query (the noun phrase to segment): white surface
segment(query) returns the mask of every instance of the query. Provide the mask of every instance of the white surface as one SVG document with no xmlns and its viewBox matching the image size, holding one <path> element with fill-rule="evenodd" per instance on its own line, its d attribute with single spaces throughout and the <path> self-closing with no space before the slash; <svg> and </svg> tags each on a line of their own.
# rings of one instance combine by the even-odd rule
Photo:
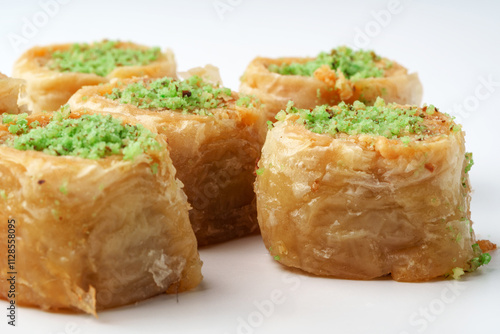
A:
<svg viewBox="0 0 500 334">
<path fill-rule="evenodd" d="M 266 1 L 262 0 L 154 1 L 118 1 L 72 0 L 52 10 L 53 16 L 44 21 L 42 5 L 37 1 L 2 1 L 0 5 L 0 71 L 10 75 L 13 62 L 28 47 L 53 43 L 119 38 L 146 44 L 173 48 L 180 70 L 211 63 L 220 67 L 223 80 L 230 88 L 237 89 L 240 77 L 249 61 L 256 56 L 307 56 L 344 44 L 371 48 L 419 73 L 424 86 L 424 102 L 433 103 L 443 111 L 457 115 L 466 130 L 468 150 L 474 152 L 475 165 L 470 173 L 474 190 L 472 212 L 477 236 L 500 242 L 500 206 L 499 149 L 496 143 L 500 128 L 500 44 L 498 40 L 500 3 L 493 1 L 400 1 L 399 12 L 377 24 L 374 13 L 387 8 L 390 1 Z M 7 326 L 6 302 L 0 300 L 0 333 L 6 333 L 252 333 L 433 333 L 500 332 L 500 254 L 496 252 L 490 265 L 459 282 L 441 281 L 415 284 L 399 283 L 390 280 L 354 281 L 310 277 L 288 271 L 272 260 L 258 235 L 200 250 L 205 278 L 198 290 L 176 296 L 160 296 L 136 305 L 99 313 L 99 320 L 85 315 L 54 314 L 27 308 L 18 308 L 18 327 Z M 8 39 L 15 34 L 22 36 L 23 28 L 37 16 L 39 27 L 16 49 Z M 482 84 L 483 80 L 493 80 L 496 84 L 489 89 Z M 282 297 L 270 307 L 271 294 L 277 294 Z M 214 6 L 224 4 L 227 11 L 219 14 Z M 372 34 L 361 41 L 359 30 Z"/>
</svg>

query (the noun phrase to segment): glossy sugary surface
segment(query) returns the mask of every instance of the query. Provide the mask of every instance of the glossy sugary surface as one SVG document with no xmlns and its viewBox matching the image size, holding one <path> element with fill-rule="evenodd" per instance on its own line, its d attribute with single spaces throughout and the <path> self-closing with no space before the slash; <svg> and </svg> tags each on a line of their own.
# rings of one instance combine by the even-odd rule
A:
<svg viewBox="0 0 500 334">
<path fill-rule="evenodd" d="M 31 305 L 46 309 L 72 309 L 95 314 L 96 310 L 132 303 L 167 291 L 175 293 L 196 287 L 202 279 L 196 240 L 188 219 L 188 203 L 175 176 L 175 171 L 165 147 L 165 137 L 157 135 L 162 149 L 148 152 L 128 161 L 117 155 L 95 160 L 66 156 L 55 156 L 36 151 L 21 151 L 0 144 L 0 183 L 5 196 L 0 199 L 0 220 L 16 219 L 16 236 L 17 304 Z M 7 259 L 3 256 L 0 260 L 0 298 L 7 298 Z M 0 247 L 5 249 L 7 240 L 7 224 L 0 224 Z M 0 131 L 0 143 L 12 137 L 4 125 Z M 29 120 L 38 119 L 42 124 L 49 114 L 32 115 Z M 155 173 L 152 164 L 158 164 Z M 132 120 L 122 117 L 127 123 Z"/>
<path fill-rule="evenodd" d="M 266 246 L 272 255 L 284 265 L 300 268 L 313 274 L 354 279 L 370 279 L 390 274 L 397 281 L 417 281 L 426 280 L 449 273 L 456 267 L 469 268 L 468 262 L 474 255 L 472 248 L 475 238 L 470 223 L 468 175 L 464 172 L 466 164 L 465 159 L 464 135 L 462 131 L 450 131 L 452 123 L 443 116 L 444 121 L 428 122 L 439 135 L 405 145 L 401 140 L 366 134 L 356 136 L 320 134 L 314 133 L 297 123 L 298 115 L 288 115 L 284 120 L 276 123 L 273 129 L 269 131 L 263 148 L 255 187 L 260 228 Z"/>
</svg>

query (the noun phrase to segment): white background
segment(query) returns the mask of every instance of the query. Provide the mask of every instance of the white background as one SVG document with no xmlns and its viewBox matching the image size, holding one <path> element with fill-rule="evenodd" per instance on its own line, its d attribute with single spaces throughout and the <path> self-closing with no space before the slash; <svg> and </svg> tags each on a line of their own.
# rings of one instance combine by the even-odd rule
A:
<svg viewBox="0 0 500 334">
<path fill-rule="evenodd" d="M 45 10 L 43 4 L 55 1 L 2 1 L 0 5 L 0 71 L 10 75 L 13 63 L 30 46 L 64 42 L 89 42 L 103 38 L 128 40 L 152 46 L 170 47 L 174 50 L 180 70 L 211 63 L 219 67 L 225 84 L 236 90 L 245 67 L 256 56 L 312 56 L 342 44 L 369 48 L 418 72 L 424 87 L 424 101 L 456 116 L 466 129 L 468 150 L 474 153 L 475 164 L 471 172 L 473 192 L 472 215 L 477 236 L 500 242 L 500 190 L 498 137 L 500 133 L 500 18 L 500 3 L 495 1 L 401 1 L 393 13 L 386 11 L 391 1 L 266 1 L 262 0 L 152 1 L 115 1 L 71 0 Z M 460 281 L 439 281 L 423 283 L 399 283 L 386 279 L 370 281 L 352 281 L 311 277 L 284 269 L 268 255 L 258 235 L 202 249 L 204 281 L 197 290 L 177 296 L 160 296 L 138 304 L 99 313 L 99 320 L 87 315 L 54 314 L 27 308 L 18 309 L 18 327 L 7 327 L 6 302 L 0 300 L 0 333 L 6 333 L 289 333 L 435 333 L 500 332 L 500 253 L 493 253 L 492 264 Z M 270 302 L 271 294 L 280 294 L 279 304 Z"/>
</svg>

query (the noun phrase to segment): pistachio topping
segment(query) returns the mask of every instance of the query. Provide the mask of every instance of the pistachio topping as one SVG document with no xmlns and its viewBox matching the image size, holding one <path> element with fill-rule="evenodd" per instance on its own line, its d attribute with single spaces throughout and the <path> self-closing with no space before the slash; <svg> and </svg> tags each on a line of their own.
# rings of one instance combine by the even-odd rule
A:
<svg viewBox="0 0 500 334">
<path fill-rule="evenodd" d="M 332 50 L 330 53 L 322 52 L 313 60 L 303 63 L 293 62 L 289 64 L 282 64 L 280 65 L 272 64 L 267 67 L 269 71 L 285 75 L 313 76 L 314 72 L 321 67 L 325 65 L 338 72 L 343 74 L 348 79 L 354 81 L 365 78 L 380 77 L 384 77 L 384 69 L 392 67 L 392 63 L 387 61 L 382 61 L 382 58 L 377 55 L 372 51 L 359 50 L 355 51 L 348 47 L 344 46 Z"/>
<path fill-rule="evenodd" d="M 261 105 L 259 99 L 252 95 L 240 95 L 239 99 L 236 101 L 236 105 L 242 107 L 250 108 L 254 108 Z"/>
<path fill-rule="evenodd" d="M 91 73 L 101 76 L 105 76 L 112 72 L 116 67 L 125 66 L 139 66 L 146 65 L 158 59 L 161 52 L 159 48 L 155 47 L 147 49 L 127 48 L 121 48 L 118 41 L 104 41 L 91 44 L 74 44 L 67 50 L 62 51 L 58 50 L 53 52 L 47 66 L 49 69 L 61 72 L 68 72 Z"/>
<path fill-rule="evenodd" d="M 109 115 L 85 114 L 78 118 L 72 118 L 68 106 L 55 113 L 51 120 L 44 126 L 40 126 L 38 122 L 32 122 L 27 126 L 26 115 L 4 115 L 2 119 L 3 124 L 8 124 L 9 131 L 16 136 L 7 140 L 4 144 L 19 150 L 30 150 L 41 151 L 47 154 L 58 156 L 75 156 L 88 159 L 98 159 L 113 155 L 123 155 L 123 160 L 132 160 L 139 155 L 152 149 L 156 150 L 160 148 L 160 144 L 155 139 L 155 135 L 139 124 L 135 125 L 125 124 L 120 120 Z M 13 132 L 12 128 L 17 126 L 17 131 Z M 61 187 L 61 192 L 66 192 L 65 188 Z"/>
<path fill-rule="evenodd" d="M 475 257 L 470 260 L 469 261 L 470 267 L 469 272 L 472 272 L 476 270 L 481 266 L 488 264 L 491 260 L 491 255 L 488 253 L 483 252 L 479 246 L 478 243 L 476 243 L 472 245 L 472 246 L 475 256 Z"/>
<path fill-rule="evenodd" d="M 474 164 L 473 155 L 471 152 L 467 152 L 465 155 L 466 164 L 465 169 L 465 173 L 468 173 L 471 169 Z"/>
<path fill-rule="evenodd" d="M 131 104 L 143 109 L 167 109 L 193 113 L 201 115 L 211 115 L 210 109 L 227 106 L 226 102 L 232 98 L 232 94 L 230 89 L 217 86 L 206 82 L 198 76 L 193 76 L 183 81 L 180 81 L 167 77 L 155 80 L 149 83 L 141 82 L 132 83 L 123 88 L 114 88 L 111 93 L 106 95 L 107 99 L 117 100 L 123 104 Z"/>
<path fill-rule="evenodd" d="M 425 108 L 419 108 L 415 106 L 403 106 L 393 103 L 387 105 L 382 98 L 378 98 L 373 106 L 367 106 L 361 102 L 356 101 L 351 105 L 342 102 L 336 106 L 318 106 L 313 109 L 299 109 L 293 106 L 293 101 L 289 102 L 287 108 L 277 114 L 276 119 L 283 121 L 287 115 L 294 114 L 299 116 L 297 122 L 304 124 L 306 128 L 315 133 L 326 133 L 332 135 L 343 133 L 349 135 L 369 134 L 383 136 L 390 139 L 398 139 L 407 145 L 412 139 L 421 140 L 434 135 L 446 134 L 442 129 L 442 124 L 445 124 L 445 130 L 450 131 L 457 125 L 452 122 L 450 117 L 435 110 L 432 115 L 428 115 Z"/>
</svg>

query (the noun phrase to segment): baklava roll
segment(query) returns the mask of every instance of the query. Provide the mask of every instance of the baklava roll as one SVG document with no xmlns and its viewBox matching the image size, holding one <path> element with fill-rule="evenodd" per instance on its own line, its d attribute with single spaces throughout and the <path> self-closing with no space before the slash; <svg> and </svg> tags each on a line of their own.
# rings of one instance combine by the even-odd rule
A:
<svg viewBox="0 0 500 334">
<path fill-rule="evenodd" d="M 396 281 L 423 281 L 447 274 L 458 275 L 488 261 L 489 255 L 483 254 L 477 245 L 470 218 L 470 189 L 468 171 L 472 163 L 471 155 L 465 152 L 464 133 L 451 117 L 440 112 L 433 105 L 420 108 L 386 103 L 379 98 L 374 106 L 369 107 L 360 102 L 349 105 L 342 102 L 336 106 L 319 106 L 312 109 L 297 109 L 291 104 L 277 115 L 278 120 L 268 134 L 263 148 L 255 185 L 259 223 L 264 243 L 276 260 L 287 266 L 296 267 L 317 275 L 351 279 L 370 279 L 390 274 Z"/>
<path fill-rule="evenodd" d="M 0 126 L 0 239 L 0 247 L 7 250 L 7 243 L 14 244 L 15 258 L 0 257 L 0 298 L 8 299 L 10 272 L 17 272 L 15 303 L 39 307 L 45 310 L 60 310 L 67 309 L 95 314 L 97 310 L 133 303 L 165 292 L 176 293 L 196 287 L 202 279 L 196 240 L 188 218 L 189 205 L 168 154 L 165 137 L 123 116 L 119 119 L 106 115 L 71 112 L 64 107 L 56 113 L 21 114 L 16 116 L 4 114 Z"/>
<path fill-rule="evenodd" d="M 158 47 L 149 47 L 129 42 L 111 41 L 106 40 L 89 44 L 65 44 L 36 47 L 31 48 L 22 55 L 14 65 L 13 76 L 27 81 L 27 93 L 25 101 L 32 111 L 54 111 L 67 102 L 70 97 L 79 89 L 84 86 L 95 85 L 108 82 L 113 78 L 128 78 L 144 76 L 159 77 L 176 75 L 176 65 L 173 53 L 169 49 L 163 54 Z"/>
<path fill-rule="evenodd" d="M 264 139 L 266 129 L 262 113 L 255 101 L 248 97 L 240 97 L 229 89 L 206 81 L 197 76 L 193 76 L 183 81 L 178 81 L 171 78 L 153 79 L 135 79 L 124 81 L 116 81 L 108 84 L 80 89 L 68 102 L 72 107 L 118 113 L 133 116 L 141 123 L 157 127 L 158 132 L 167 135 L 172 160 L 177 170 L 177 177 L 184 183 L 184 189 L 193 208 L 190 212 L 190 220 L 200 246 L 228 240 L 258 231 L 253 183 L 255 179 L 254 171 Z"/>
<path fill-rule="evenodd" d="M 23 94 L 25 84 L 23 80 L 19 79 L 10 78 L 0 73 L 0 114 L 6 113 L 13 114 L 17 114 L 23 112 L 26 108 L 22 105 L 18 105 L 19 96 Z"/>
<path fill-rule="evenodd" d="M 394 61 L 379 56 L 371 51 L 360 50 L 356 51 L 344 46 L 333 50 L 329 53 L 322 52 L 316 58 L 284 58 L 272 59 L 259 57 L 254 59 L 248 66 L 241 79 L 240 92 L 255 96 L 263 103 L 268 119 L 274 122 L 276 113 L 286 107 L 288 101 L 293 100 L 297 108 L 312 108 L 316 106 L 325 104 L 334 105 L 342 101 L 349 103 L 358 100 L 372 106 L 378 96 L 389 102 L 420 105 L 422 96 L 422 86 L 416 73 L 409 74 L 407 69 Z"/>
</svg>

